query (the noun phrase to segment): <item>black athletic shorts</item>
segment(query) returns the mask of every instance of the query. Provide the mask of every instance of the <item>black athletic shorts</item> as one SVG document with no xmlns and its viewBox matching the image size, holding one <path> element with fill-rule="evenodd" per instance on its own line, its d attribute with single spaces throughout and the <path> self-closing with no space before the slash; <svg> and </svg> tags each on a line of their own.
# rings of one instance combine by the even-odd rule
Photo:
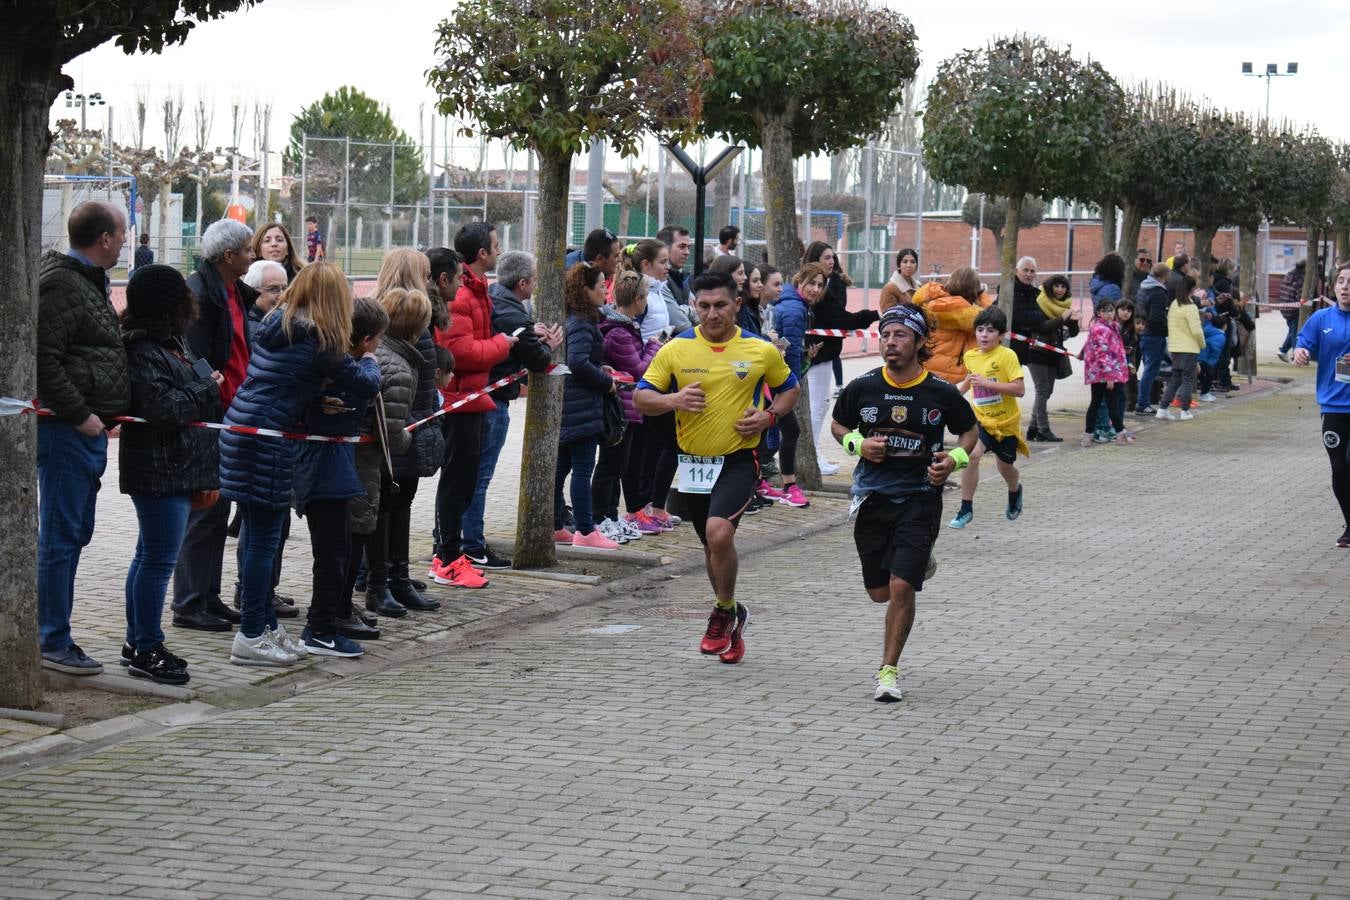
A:
<svg viewBox="0 0 1350 900">
<path fill-rule="evenodd" d="M 886 586 L 892 574 L 910 584 L 916 592 L 921 591 L 930 557 L 941 528 L 943 513 L 942 497 L 938 492 L 912 495 L 901 503 L 880 494 L 870 494 L 858 511 L 855 521 L 854 534 L 865 586 L 868 590 Z"/>
<path fill-rule="evenodd" d="M 979 439 L 987 452 L 991 452 L 1001 461 L 1008 464 L 1015 464 L 1018 450 L 1018 438 L 1013 434 L 1000 439 L 993 436 L 981 424 L 978 429 Z"/>
<path fill-rule="evenodd" d="M 722 470 L 711 492 L 707 494 L 681 493 L 680 498 L 701 542 L 706 544 L 706 522 L 711 517 L 729 519 L 735 528 L 754 495 L 760 478 L 760 471 L 756 450 L 752 448 L 740 450 L 725 456 Z"/>
</svg>

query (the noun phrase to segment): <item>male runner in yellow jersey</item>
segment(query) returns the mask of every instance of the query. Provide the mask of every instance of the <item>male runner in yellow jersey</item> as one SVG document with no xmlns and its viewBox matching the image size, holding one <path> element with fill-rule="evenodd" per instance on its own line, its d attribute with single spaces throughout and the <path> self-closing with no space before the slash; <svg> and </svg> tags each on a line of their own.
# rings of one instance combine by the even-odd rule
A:
<svg viewBox="0 0 1350 900">
<path fill-rule="evenodd" d="M 707 570 L 715 595 L 715 605 L 699 649 L 704 654 L 717 654 L 723 663 L 738 663 L 745 653 L 743 634 L 750 613 L 734 599 L 738 566 L 734 540 L 735 530 L 759 483 L 758 447 L 761 433 L 793 409 L 799 392 L 797 380 L 774 345 L 758 337 L 746 337 L 736 325 L 736 284 L 729 275 L 705 272 L 693 280 L 690 294 L 701 325 L 675 337 L 656 354 L 639 383 L 633 399 L 638 412 L 653 416 L 675 411 L 678 458 L 677 485 L 705 551 Z M 772 389 L 774 398 L 767 409 L 756 408 L 764 387 Z"/>
</svg>

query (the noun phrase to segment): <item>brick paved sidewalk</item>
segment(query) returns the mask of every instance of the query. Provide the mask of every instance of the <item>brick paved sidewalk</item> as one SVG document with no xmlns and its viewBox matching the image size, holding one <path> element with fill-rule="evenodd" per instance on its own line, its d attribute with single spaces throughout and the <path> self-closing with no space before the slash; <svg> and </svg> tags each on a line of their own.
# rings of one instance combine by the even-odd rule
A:
<svg viewBox="0 0 1350 900">
<path fill-rule="evenodd" d="M 901 669 L 906 700 L 890 707 L 870 700 L 883 610 L 864 599 L 848 530 L 843 527 L 752 556 L 738 595 L 754 609 L 745 663 L 728 668 L 695 652 L 708 602 L 707 581 L 697 572 L 470 648 L 100 750 L 0 780 L 0 892 L 8 896 L 598 896 L 875 897 L 883 893 L 942 896 L 1350 896 L 1349 689 L 1346 676 L 1348 555 L 1329 549 L 1339 529 L 1307 384 L 1185 423 L 1157 423 L 1135 445 L 1061 449 L 1026 470 L 1026 512 L 1016 524 L 1003 520 L 996 474 L 964 533 L 944 529 L 937 548 L 942 568 L 919 601 L 919 620 Z"/>
</svg>

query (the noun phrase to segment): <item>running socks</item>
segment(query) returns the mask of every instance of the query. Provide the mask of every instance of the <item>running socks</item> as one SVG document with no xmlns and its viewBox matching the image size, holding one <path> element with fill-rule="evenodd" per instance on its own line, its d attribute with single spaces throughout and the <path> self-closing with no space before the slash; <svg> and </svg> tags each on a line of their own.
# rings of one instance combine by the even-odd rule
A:
<svg viewBox="0 0 1350 900">
<path fill-rule="evenodd" d="M 736 601 L 733 599 L 717 599 L 715 602 L 715 608 L 721 610 L 730 611 L 734 611 L 736 607 Z"/>
</svg>

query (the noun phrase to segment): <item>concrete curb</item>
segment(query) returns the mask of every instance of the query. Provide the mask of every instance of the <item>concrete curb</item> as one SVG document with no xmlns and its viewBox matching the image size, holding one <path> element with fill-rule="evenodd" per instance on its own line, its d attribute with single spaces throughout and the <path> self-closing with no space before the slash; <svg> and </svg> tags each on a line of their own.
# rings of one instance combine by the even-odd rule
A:
<svg viewBox="0 0 1350 900">
<path fill-rule="evenodd" d="M 0 777 L 6 777 L 16 771 L 23 771 L 39 765 L 45 766 L 74 754 L 95 750 L 114 743 L 204 721 L 222 713 L 222 709 L 200 702 L 188 702 L 128 714 L 81 726 L 56 734 L 48 735 L 0 750 Z"/>
</svg>

